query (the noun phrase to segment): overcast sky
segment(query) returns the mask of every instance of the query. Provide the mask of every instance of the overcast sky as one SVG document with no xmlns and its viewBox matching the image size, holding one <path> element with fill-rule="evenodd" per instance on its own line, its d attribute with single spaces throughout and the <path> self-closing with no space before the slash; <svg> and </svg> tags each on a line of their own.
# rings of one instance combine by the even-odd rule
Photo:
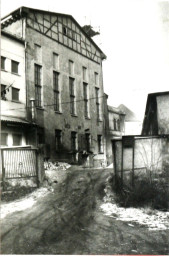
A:
<svg viewBox="0 0 169 256">
<path fill-rule="evenodd" d="M 2 17 L 20 6 L 25 6 L 70 14 L 75 18 L 80 25 L 91 24 L 95 30 L 100 31 L 100 36 L 94 37 L 94 40 L 106 55 L 107 59 L 103 63 L 104 88 L 109 97 L 108 104 L 116 107 L 120 104 L 124 104 L 137 114 L 140 119 L 144 115 L 147 94 L 149 93 L 169 90 L 169 0 L 96 0 L 33 0 L 1 0 L 1 15 Z"/>
</svg>

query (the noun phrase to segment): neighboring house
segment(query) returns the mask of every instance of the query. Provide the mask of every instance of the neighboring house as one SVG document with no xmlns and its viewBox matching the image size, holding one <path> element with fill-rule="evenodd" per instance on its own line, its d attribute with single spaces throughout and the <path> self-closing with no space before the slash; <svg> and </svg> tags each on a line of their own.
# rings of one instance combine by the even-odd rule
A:
<svg viewBox="0 0 169 256">
<path fill-rule="evenodd" d="M 28 138 L 27 134 L 30 129 L 30 125 L 27 120 L 26 105 L 26 96 L 25 73 L 25 41 L 21 38 L 10 34 L 6 32 L 2 31 L 1 38 L 1 146 L 25 146 L 28 142 Z"/>
<path fill-rule="evenodd" d="M 122 111 L 124 114 L 125 112 L 125 130 L 124 134 L 127 135 L 140 135 L 141 133 L 142 124 L 140 120 L 139 121 L 135 113 L 130 110 L 130 109 L 125 106 L 125 105 L 122 104 L 118 106 L 118 109 Z"/>
<path fill-rule="evenodd" d="M 19 68 L 23 73 L 18 74 L 14 84 L 20 88 L 20 94 L 21 108 L 24 113 L 22 118 L 34 125 L 32 129 L 32 143 L 44 148 L 46 158 L 75 161 L 86 155 L 92 154 L 95 166 L 100 166 L 105 161 L 106 153 L 106 149 L 104 131 L 103 87 L 102 66 L 102 62 L 106 57 L 101 50 L 85 32 L 71 15 L 62 14 L 35 9 L 25 7 L 21 7 L 1 19 L 1 25 L 3 33 L 17 34 L 11 37 L 20 37 L 22 41 L 25 45 L 18 42 L 18 47 L 22 47 L 22 51 L 18 53 L 20 59 L 13 58 L 15 61 L 20 63 Z M 10 115 L 19 116 L 15 113 L 18 105 L 12 107 L 8 105 L 7 109 L 14 109 Z M 12 79 L 8 82 L 8 78 L 3 70 L 6 85 L 14 81 Z M 15 53 L 16 50 L 14 46 L 8 49 Z M 22 88 L 17 83 L 18 78 L 21 80 Z"/>
<path fill-rule="evenodd" d="M 108 97 L 105 93 L 105 121 L 106 139 L 106 152 L 107 162 L 109 166 L 112 162 L 113 164 L 113 153 L 112 155 L 113 146 L 112 141 L 117 139 L 121 138 L 124 133 L 125 123 L 124 125 L 125 119 L 125 115 L 122 111 L 117 108 L 107 105 L 106 97 L 107 99 Z"/>
<path fill-rule="evenodd" d="M 165 92 L 161 92 L 148 94 L 147 102 L 146 107 L 144 120 L 143 122 L 142 135 L 154 135 L 169 134 L 169 91 Z"/>
</svg>

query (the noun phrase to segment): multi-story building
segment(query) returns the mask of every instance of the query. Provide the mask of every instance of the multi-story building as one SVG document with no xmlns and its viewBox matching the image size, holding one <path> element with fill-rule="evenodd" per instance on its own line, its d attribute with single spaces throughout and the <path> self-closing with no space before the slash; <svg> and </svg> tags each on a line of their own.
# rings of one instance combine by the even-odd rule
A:
<svg viewBox="0 0 169 256">
<path fill-rule="evenodd" d="M 1 146 L 14 146 L 27 145 L 26 132 L 29 127 L 29 124 L 26 120 L 26 96 L 25 73 L 25 43 L 23 39 L 19 37 L 10 34 L 6 32 L 2 31 L 1 38 L 1 100 Z"/>
<path fill-rule="evenodd" d="M 44 145 L 46 157 L 54 159 L 75 160 L 86 155 L 92 155 L 95 165 L 99 166 L 105 159 L 106 154 L 104 122 L 103 86 L 102 69 L 102 62 L 106 57 L 101 50 L 85 32 L 72 16 L 68 15 L 34 9 L 25 7 L 21 7 L 3 18 L 1 24 L 3 32 L 20 37 L 25 44 L 20 44 L 23 49 L 22 60 L 24 65 L 19 64 L 25 71 L 22 76 L 17 76 L 18 79 L 22 80 L 22 87 L 26 89 L 24 96 L 19 96 L 24 105 L 22 109 L 26 110 L 26 119 L 28 123 L 32 123 L 33 127 L 28 131 L 29 143 L 37 146 Z M 15 115 L 16 117 L 16 107 L 13 107 Z M 14 60 L 20 63 L 16 58 Z"/>
<path fill-rule="evenodd" d="M 122 138 L 122 135 L 124 135 L 125 129 L 125 113 L 120 110 L 117 108 L 107 105 L 107 99 L 108 97 L 105 93 L 105 125 L 106 143 L 106 157 L 108 165 L 112 164 L 113 162 L 113 141 L 117 139 Z"/>
</svg>

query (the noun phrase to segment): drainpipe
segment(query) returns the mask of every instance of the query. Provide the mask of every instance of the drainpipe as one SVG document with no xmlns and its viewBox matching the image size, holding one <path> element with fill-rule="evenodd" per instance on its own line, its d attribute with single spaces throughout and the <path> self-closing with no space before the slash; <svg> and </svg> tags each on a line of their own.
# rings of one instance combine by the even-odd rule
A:
<svg viewBox="0 0 169 256">
<path fill-rule="evenodd" d="M 35 111 L 35 99 L 34 98 L 30 98 L 30 102 L 31 112 L 31 118 L 33 123 L 35 123 L 36 116 Z"/>
</svg>

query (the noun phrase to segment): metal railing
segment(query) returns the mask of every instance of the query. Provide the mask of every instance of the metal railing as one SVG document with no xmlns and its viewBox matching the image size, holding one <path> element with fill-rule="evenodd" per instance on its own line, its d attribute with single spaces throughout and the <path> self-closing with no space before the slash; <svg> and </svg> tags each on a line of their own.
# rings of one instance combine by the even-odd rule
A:
<svg viewBox="0 0 169 256">
<path fill-rule="evenodd" d="M 14 179 L 27 178 L 36 177 L 37 179 L 37 186 L 38 184 L 38 170 L 37 149 L 23 148 L 4 148 L 2 149 L 1 150 L 1 164 L 0 173 L 2 177 L 2 182 L 4 186 L 4 184 L 6 179 Z"/>
</svg>

